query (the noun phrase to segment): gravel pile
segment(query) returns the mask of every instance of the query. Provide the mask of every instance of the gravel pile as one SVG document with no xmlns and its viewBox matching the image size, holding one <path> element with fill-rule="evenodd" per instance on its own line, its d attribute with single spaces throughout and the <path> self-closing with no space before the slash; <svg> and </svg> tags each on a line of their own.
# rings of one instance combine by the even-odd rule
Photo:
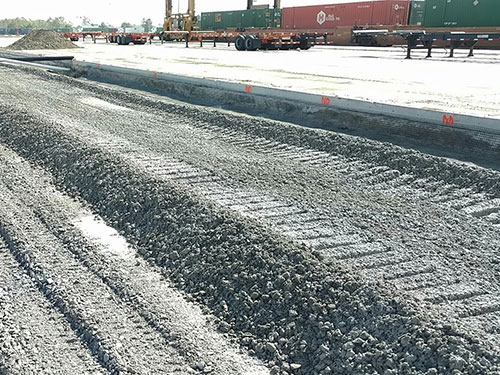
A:
<svg viewBox="0 0 500 375">
<path fill-rule="evenodd" d="M 429 317 L 425 319 L 419 318 L 412 307 L 399 300 L 391 290 L 381 291 L 378 285 L 364 283 L 354 273 L 287 239 L 278 237 L 264 227 L 222 209 L 216 209 L 205 201 L 193 198 L 180 186 L 172 182 L 157 181 L 129 168 L 120 161 L 68 136 L 59 127 L 0 105 L 0 137 L 23 156 L 46 167 L 54 176 L 58 184 L 86 201 L 102 216 L 137 246 L 142 256 L 162 267 L 166 275 L 218 317 L 221 331 L 234 335 L 255 355 L 265 360 L 276 374 L 454 374 L 496 374 L 499 370 L 496 358 L 482 349 L 478 342 Z"/>
<path fill-rule="evenodd" d="M 59 33 L 49 30 L 33 30 L 25 36 L 19 40 L 7 47 L 7 49 L 14 50 L 33 50 L 56 49 L 66 49 L 79 48 L 79 47 L 64 37 Z"/>
</svg>

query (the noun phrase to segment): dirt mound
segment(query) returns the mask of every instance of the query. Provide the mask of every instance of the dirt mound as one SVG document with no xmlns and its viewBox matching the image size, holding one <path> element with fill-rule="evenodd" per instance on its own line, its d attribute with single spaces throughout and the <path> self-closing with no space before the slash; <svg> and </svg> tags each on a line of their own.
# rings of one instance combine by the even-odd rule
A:
<svg viewBox="0 0 500 375">
<path fill-rule="evenodd" d="M 61 49 L 78 48 L 78 46 L 66 39 L 60 34 L 56 32 L 48 30 L 33 30 L 21 39 L 7 47 L 7 49 L 16 50 L 31 50 L 54 49 Z"/>
</svg>

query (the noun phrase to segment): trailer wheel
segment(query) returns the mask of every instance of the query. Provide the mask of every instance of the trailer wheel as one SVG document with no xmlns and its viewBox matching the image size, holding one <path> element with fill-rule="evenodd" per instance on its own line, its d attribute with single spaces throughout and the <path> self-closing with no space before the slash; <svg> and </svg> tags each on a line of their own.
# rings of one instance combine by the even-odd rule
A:
<svg viewBox="0 0 500 375">
<path fill-rule="evenodd" d="M 246 50 L 246 40 L 245 36 L 241 35 L 239 35 L 235 40 L 235 46 L 238 51 L 242 51 Z"/>
<path fill-rule="evenodd" d="M 129 45 L 132 41 L 130 36 L 128 35 L 121 35 L 119 40 L 119 44 L 122 45 Z"/>
<path fill-rule="evenodd" d="M 253 41 L 255 37 L 252 35 L 247 35 L 245 39 L 245 49 L 248 51 L 253 51 L 255 50 L 253 45 Z"/>
<path fill-rule="evenodd" d="M 248 35 L 246 38 L 245 43 L 246 49 L 249 51 L 255 51 L 262 48 L 262 40 L 254 35 Z"/>
</svg>

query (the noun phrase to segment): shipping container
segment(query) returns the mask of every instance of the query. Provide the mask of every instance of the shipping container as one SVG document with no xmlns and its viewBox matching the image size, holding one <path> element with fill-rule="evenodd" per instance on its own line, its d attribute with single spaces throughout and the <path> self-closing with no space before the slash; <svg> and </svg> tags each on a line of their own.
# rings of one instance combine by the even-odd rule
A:
<svg viewBox="0 0 500 375">
<path fill-rule="evenodd" d="M 408 19 L 410 0 L 377 0 L 354 3 L 347 3 L 327 5 L 309 6 L 286 8 L 282 8 L 282 27 L 285 29 L 332 29 L 341 26 L 358 26 L 381 25 L 407 25 Z"/>
<path fill-rule="evenodd" d="M 423 10 L 423 20 L 422 25 L 426 27 L 493 27 L 500 26 L 500 0 L 425 0 Z"/>
<path fill-rule="evenodd" d="M 91 26 L 83 26 L 81 30 L 83 32 L 114 32 L 118 29 L 117 28 L 111 27 Z"/>
<path fill-rule="evenodd" d="M 425 0 L 413 0 L 411 3 L 410 9 L 409 20 L 409 25 L 421 26 L 424 24 L 425 8 L 426 4 Z"/>
<path fill-rule="evenodd" d="M 277 28 L 281 27 L 281 9 L 252 9 L 248 10 L 232 11 L 210 12 L 202 13 L 200 21 L 200 30 L 220 30 L 234 28 Z"/>
<path fill-rule="evenodd" d="M 474 26 L 478 27 L 489 26 L 500 26 L 500 1 L 498 0 L 447 0 L 443 26 L 462 27 L 469 27 Z"/>
<path fill-rule="evenodd" d="M 424 22 L 424 26 L 429 27 L 444 27 L 444 21 L 446 6 L 446 0 L 426 0 Z"/>
<path fill-rule="evenodd" d="M 391 0 L 387 1 L 373 1 L 373 13 L 371 23 L 371 25 L 407 25 L 408 23 L 409 9 L 411 4 L 410 0 Z"/>
<path fill-rule="evenodd" d="M 71 32 L 74 30 L 71 28 L 54 28 L 50 30 L 60 33 L 64 33 Z"/>
</svg>

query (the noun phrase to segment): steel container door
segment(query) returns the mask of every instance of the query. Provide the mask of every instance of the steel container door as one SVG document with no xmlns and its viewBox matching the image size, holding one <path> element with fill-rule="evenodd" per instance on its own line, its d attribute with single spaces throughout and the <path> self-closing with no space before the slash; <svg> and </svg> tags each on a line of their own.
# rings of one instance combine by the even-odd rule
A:
<svg viewBox="0 0 500 375">
<path fill-rule="evenodd" d="M 444 17 L 444 26 L 461 27 L 475 27 L 500 26 L 500 0 L 447 0 L 445 16 Z"/>
<path fill-rule="evenodd" d="M 446 6 L 446 0 L 427 0 L 426 3 L 425 11 L 424 26 L 429 27 L 444 27 L 444 17 Z"/>
<path fill-rule="evenodd" d="M 411 25 L 422 26 L 424 23 L 425 12 L 426 2 L 425 0 L 413 0 L 411 3 L 411 7 L 410 11 L 409 20 L 408 24 Z"/>
<path fill-rule="evenodd" d="M 390 6 L 389 1 L 377 1 L 372 3 L 372 15 L 371 19 L 369 23 L 371 25 L 384 25 L 388 24 L 388 20 L 390 16 Z"/>
<path fill-rule="evenodd" d="M 336 12 L 334 12 L 335 26 L 364 26 L 373 24 L 374 12 L 374 4 L 378 5 L 387 3 L 385 1 L 375 1 L 377 2 L 366 1 L 366 2 L 339 4 L 335 6 Z M 326 6 L 327 8 L 330 6 Z"/>
<path fill-rule="evenodd" d="M 281 13 L 282 17 L 281 20 L 281 24 L 283 29 L 295 29 L 294 19 L 295 9 L 297 8 L 283 8 Z"/>
<path fill-rule="evenodd" d="M 387 25 L 407 25 L 408 22 L 410 3 L 408 0 L 392 0 L 389 4 L 389 16 L 388 20 Z"/>
</svg>

